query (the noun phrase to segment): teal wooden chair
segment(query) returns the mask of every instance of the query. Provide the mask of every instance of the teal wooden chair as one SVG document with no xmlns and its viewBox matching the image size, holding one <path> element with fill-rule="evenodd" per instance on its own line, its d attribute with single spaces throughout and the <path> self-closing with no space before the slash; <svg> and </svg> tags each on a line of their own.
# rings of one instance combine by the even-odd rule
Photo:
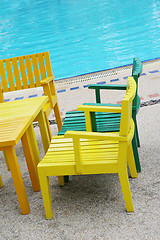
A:
<svg viewBox="0 0 160 240">
<path fill-rule="evenodd" d="M 135 133 L 132 142 L 132 144 L 137 171 L 138 172 L 142 171 L 141 170 L 141 169 L 138 152 L 138 148 L 140 145 L 139 137 L 138 132 L 137 121 L 136 116 L 140 107 L 140 99 L 137 93 L 138 91 L 138 79 L 142 71 L 142 65 L 141 61 L 137 58 L 134 58 L 133 61 L 132 76 L 133 76 L 135 80 L 137 85 L 136 94 L 132 104 L 132 117 L 134 121 L 135 125 Z M 92 123 L 92 129 L 90 129 L 94 132 L 115 132 L 119 131 L 120 127 L 120 114 L 116 113 L 90 112 L 91 119 Z M 58 134 L 59 135 L 64 135 L 66 131 L 70 130 L 85 131 L 86 131 L 86 124 L 84 111 L 71 111 L 66 113 L 66 116 L 64 120 L 62 128 Z M 121 104 L 107 104 L 101 103 L 100 92 L 101 89 L 112 90 L 126 90 L 127 86 L 128 85 L 114 85 L 96 84 L 92 84 L 87 88 L 91 89 L 95 89 L 96 101 L 96 103 L 86 103 L 84 104 L 85 110 L 87 105 L 88 105 L 88 109 L 90 105 L 105 106 L 121 106 Z"/>
</svg>

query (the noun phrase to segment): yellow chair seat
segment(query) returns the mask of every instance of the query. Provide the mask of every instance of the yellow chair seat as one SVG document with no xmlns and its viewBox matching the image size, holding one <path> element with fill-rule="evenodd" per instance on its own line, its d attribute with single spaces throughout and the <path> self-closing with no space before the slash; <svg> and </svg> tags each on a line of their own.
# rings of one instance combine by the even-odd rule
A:
<svg viewBox="0 0 160 240">
<path fill-rule="evenodd" d="M 107 163 L 107 173 L 113 172 L 118 173 L 117 167 L 118 157 L 118 141 L 91 140 L 85 139 L 81 139 L 80 143 L 81 147 L 82 173 L 83 174 L 106 173 L 106 169 L 105 167 Z M 39 167 L 47 165 L 51 170 L 50 176 L 54 176 L 72 175 L 76 175 L 78 174 L 75 167 L 76 166 L 75 159 L 73 144 L 73 140 L 70 138 L 64 138 L 64 136 L 59 137 L 53 137 L 48 151 L 47 153 L 39 165 Z"/>
</svg>

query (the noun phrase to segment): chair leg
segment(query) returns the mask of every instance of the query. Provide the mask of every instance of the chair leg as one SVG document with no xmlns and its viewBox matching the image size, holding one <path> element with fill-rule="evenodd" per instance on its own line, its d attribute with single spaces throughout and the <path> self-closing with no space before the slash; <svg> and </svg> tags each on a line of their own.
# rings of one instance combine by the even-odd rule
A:
<svg viewBox="0 0 160 240">
<path fill-rule="evenodd" d="M 38 167 L 38 172 L 40 184 L 42 197 L 43 198 L 43 202 L 46 216 L 47 219 L 52 219 L 53 215 L 52 211 L 51 198 L 49 183 L 49 177 L 43 174 L 43 168 Z"/>
<path fill-rule="evenodd" d="M 69 176 L 64 176 L 64 182 L 67 183 L 69 182 Z"/>
<path fill-rule="evenodd" d="M 135 127 L 136 139 L 138 147 L 140 147 L 140 143 L 138 131 L 137 122 L 135 120 Z"/>
<path fill-rule="evenodd" d="M 135 131 L 132 141 L 132 145 L 134 156 L 136 166 L 137 172 L 141 172 L 140 159 L 139 161 L 138 147 L 137 146 L 138 144 L 136 140 L 136 133 Z"/>
<path fill-rule="evenodd" d="M 62 120 L 61 115 L 58 104 L 57 102 L 54 107 L 54 112 L 57 124 L 58 130 L 59 132 L 61 130 L 62 126 Z"/>
<path fill-rule="evenodd" d="M 0 177 L 0 188 L 4 187 L 3 186 L 3 182 L 1 176 Z"/>
<path fill-rule="evenodd" d="M 129 183 L 127 169 L 127 168 L 125 165 L 124 167 L 122 166 L 118 173 L 120 181 L 121 186 L 124 199 L 127 211 L 128 212 L 133 212 L 134 210 L 132 199 Z"/>
<path fill-rule="evenodd" d="M 44 112 L 44 114 L 45 118 L 48 131 L 50 142 L 52 138 L 52 136 L 51 131 L 48 118 L 46 112 Z"/>
<path fill-rule="evenodd" d="M 137 178 L 137 172 L 135 164 L 134 156 L 133 153 L 132 144 L 130 143 L 128 147 L 128 155 L 127 153 L 128 157 L 127 155 L 129 170 L 130 168 L 130 173 L 132 178 Z"/>
<path fill-rule="evenodd" d="M 45 153 L 47 152 L 50 142 L 49 133 L 48 135 L 48 130 L 45 117 L 44 114 L 43 110 L 42 112 L 41 110 L 40 112 L 37 117 L 37 118 L 39 125 L 41 135 L 42 139 L 42 141 Z"/>
<path fill-rule="evenodd" d="M 40 191 L 40 188 L 38 176 L 37 167 L 38 162 L 40 162 L 40 157 L 37 144 L 35 137 L 35 135 L 33 135 L 34 130 L 32 131 L 32 126 L 30 126 L 26 132 L 24 134 L 21 139 L 24 153 L 26 160 L 27 165 L 30 176 L 31 181 L 33 189 L 33 191 Z M 31 133 L 32 135 L 30 135 Z M 32 138 L 33 137 L 33 140 Z M 34 147 L 36 148 L 33 148 Z"/>
<path fill-rule="evenodd" d="M 58 176 L 59 185 L 62 186 L 64 186 L 65 182 L 65 180 L 63 176 Z"/>
</svg>

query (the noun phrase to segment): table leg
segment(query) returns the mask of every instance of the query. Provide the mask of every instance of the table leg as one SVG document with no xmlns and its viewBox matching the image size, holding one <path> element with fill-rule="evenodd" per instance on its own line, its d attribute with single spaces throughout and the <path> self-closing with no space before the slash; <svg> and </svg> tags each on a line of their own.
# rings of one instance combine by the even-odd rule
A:
<svg viewBox="0 0 160 240">
<path fill-rule="evenodd" d="M 43 110 L 38 114 L 37 119 L 39 124 L 41 135 L 44 148 L 45 153 L 47 152 L 50 142 L 50 140 L 47 127 L 45 118 Z"/>
<path fill-rule="evenodd" d="M 3 151 L 3 153 L 5 160 L 5 161 L 9 172 L 10 169 L 7 157 L 5 151 Z"/>
<path fill-rule="evenodd" d="M 33 191 L 40 191 L 40 187 L 38 175 L 37 168 L 37 163 L 39 163 L 40 159 L 40 157 L 37 144 L 35 137 L 34 131 L 32 128 L 34 127 L 31 125 L 21 138 L 23 149 L 25 156 L 31 180 L 33 189 Z"/>
<path fill-rule="evenodd" d="M 7 158 L 9 163 L 10 169 L 12 176 L 16 192 L 22 214 L 29 214 L 30 210 L 29 204 L 27 196 L 24 185 L 21 174 L 18 162 L 15 151 L 14 146 L 10 146 L 12 147 L 7 147 L 5 151 L 6 153 Z"/>
</svg>

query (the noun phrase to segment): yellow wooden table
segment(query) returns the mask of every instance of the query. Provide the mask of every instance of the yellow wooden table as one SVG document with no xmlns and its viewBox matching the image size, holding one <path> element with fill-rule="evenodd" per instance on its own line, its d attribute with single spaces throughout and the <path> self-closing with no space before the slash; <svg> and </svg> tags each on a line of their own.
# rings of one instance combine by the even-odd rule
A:
<svg viewBox="0 0 160 240">
<path fill-rule="evenodd" d="M 15 150 L 14 148 L 18 141 L 21 139 L 24 152 L 30 176 L 32 185 L 34 191 L 39 191 L 40 189 L 37 171 L 37 165 L 40 161 L 40 157 L 38 148 L 33 127 L 32 123 L 35 118 L 37 118 L 39 125 L 43 144 L 45 152 L 47 151 L 50 142 L 46 123 L 43 111 L 43 107 L 46 103 L 48 101 L 48 97 L 41 97 L 2 103 L 0 105 L 0 151 L 4 151 L 8 161 L 16 191 L 22 214 L 28 214 L 30 211 L 30 209 L 26 193 L 21 174 Z"/>
<path fill-rule="evenodd" d="M 48 150 L 49 145 L 50 141 L 47 133 L 46 132 L 46 123 L 43 111 L 42 110 L 44 106 L 48 101 L 48 97 L 46 96 L 42 96 L 44 97 L 39 97 L 21 100 L 14 101 L 2 103 L 0 103 L 0 121 L 3 120 L 11 118 L 13 119 L 19 117 L 24 117 L 28 116 L 30 117 L 30 121 L 32 122 L 36 119 L 38 121 L 42 138 L 42 140 L 45 152 Z"/>
</svg>

